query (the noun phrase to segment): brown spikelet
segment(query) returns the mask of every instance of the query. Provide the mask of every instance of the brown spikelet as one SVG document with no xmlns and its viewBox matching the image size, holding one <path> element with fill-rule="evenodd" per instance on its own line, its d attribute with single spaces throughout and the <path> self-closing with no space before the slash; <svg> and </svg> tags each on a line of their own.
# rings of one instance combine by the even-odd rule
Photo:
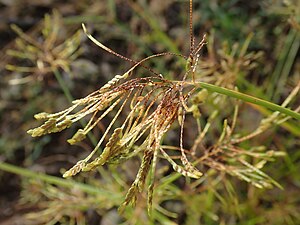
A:
<svg viewBox="0 0 300 225">
<path fill-rule="evenodd" d="M 121 210 L 127 205 L 131 203 L 131 204 L 135 204 L 135 203 L 137 199 L 137 194 L 143 190 L 146 180 L 147 175 L 148 175 L 153 157 L 153 151 L 150 149 L 149 149 L 144 152 L 143 160 L 135 180 L 131 186 L 127 193 L 124 201 L 122 205 Z"/>
<path fill-rule="evenodd" d="M 148 215 L 151 216 L 152 211 L 153 199 L 154 187 L 154 183 L 151 183 L 148 188 L 148 192 L 147 207 Z"/>
<path fill-rule="evenodd" d="M 149 172 L 151 165 L 151 164 L 153 157 L 153 151 L 152 149 L 150 150 L 146 150 L 144 153 L 144 155 L 140 169 L 138 173 L 137 178 L 138 187 L 140 192 L 143 190 L 146 180 L 146 178 Z"/>
<path fill-rule="evenodd" d="M 122 213 L 127 205 L 132 204 L 134 206 L 136 204 L 138 191 L 137 183 L 133 183 L 127 192 L 126 197 L 125 195 L 125 199 L 121 206 L 119 208 L 119 212 Z"/>
</svg>

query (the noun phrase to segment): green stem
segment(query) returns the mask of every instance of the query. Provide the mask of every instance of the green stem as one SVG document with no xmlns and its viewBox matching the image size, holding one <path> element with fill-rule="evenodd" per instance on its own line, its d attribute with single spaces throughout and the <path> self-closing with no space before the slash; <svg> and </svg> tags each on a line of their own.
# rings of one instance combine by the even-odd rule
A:
<svg viewBox="0 0 300 225">
<path fill-rule="evenodd" d="M 271 77 L 269 82 L 274 85 L 269 85 L 269 87 L 267 90 L 267 95 L 275 101 L 279 99 L 279 95 L 282 90 L 282 89 L 286 82 L 290 72 L 299 48 L 300 42 L 300 34 L 297 30 L 291 29 L 285 39 L 283 48 L 282 48 L 278 57 L 278 61 L 276 65 L 275 69 Z"/>
<path fill-rule="evenodd" d="M 278 125 L 285 129 L 292 134 L 296 136 L 300 137 L 300 128 L 297 121 L 293 123 L 292 121 L 287 121 Z M 254 109 L 258 110 L 262 115 L 266 116 L 266 117 L 271 115 L 273 113 L 267 109 L 263 107 L 253 105 Z"/>
<path fill-rule="evenodd" d="M 53 72 L 58 82 L 64 93 L 64 94 L 70 103 L 71 102 L 74 100 L 71 94 L 69 89 L 68 88 L 61 75 L 59 71 L 55 68 L 54 67 Z"/>
<path fill-rule="evenodd" d="M 74 100 L 71 93 L 58 70 L 59 69 L 53 68 L 53 72 L 58 82 L 64 93 L 64 94 L 70 103 Z M 90 140 L 95 147 L 97 145 L 97 141 L 95 137 L 92 133 L 88 133 L 87 135 Z M 81 123 L 82 127 L 85 127 L 86 123 L 84 121 L 80 120 L 80 125 Z"/>
<path fill-rule="evenodd" d="M 29 170 L 25 168 L 18 167 L 7 163 L 1 162 L 0 165 L 0 170 L 2 170 L 11 173 L 17 174 L 23 177 L 27 177 L 37 179 L 39 179 L 45 182 L 63 187 L 68 188 L 78 188 L 83 191 L 89 194 L 98 195 L 104 195 L 112 197 L 113 196 L 120 197 L 115 195 L 115 193 L 102 189 L 98 187 L 96 188 L 92 186 L 85 184 L 79 183 L 74 181 L 61 178 L 52 176 L 37 172 Z"/>
<path fill-rule="evenodd" d="M 274 111 L 277 111 L 284 114 L 292 117 L 298 120 L 300 120 L 300 114 L 294 111 L 276 104 L 248 95 L 232 90 L 214 85 L 202 82 L 194 82 L 196 83 L 189 82 L 185 82 L 192 85 L 200 86 L 199 87 L 207 89 L 209 91 L 214 92 L 225 95 L 231 97 L 239 99 L 243 101 L 248 102 L 265 107 Z"/>
<path fill-rule="evenodd" d="M 276 102 L 279 98 L 281 92 L 282 94 L 282 90 L 288 79 L 289 75 L 292 75 L 291 72 L 293 66 L 295 61 L 295 59 L 299 50 L 300 44 L 300 31 L 296 32 L 293 42 L 291 44 L 290 50 L 288 54 L 284 65 L 282 69 L 282 74 L 279 79 L 275 83 L 277 84 L 276 89 L 274 95 L 276 97 L 275 100 Z"/>
</svg>

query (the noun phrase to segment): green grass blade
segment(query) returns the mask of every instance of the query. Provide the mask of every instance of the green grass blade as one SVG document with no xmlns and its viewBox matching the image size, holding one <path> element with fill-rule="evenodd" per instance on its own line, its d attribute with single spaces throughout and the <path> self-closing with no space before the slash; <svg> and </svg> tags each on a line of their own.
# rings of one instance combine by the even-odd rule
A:
<svg viewBox="0 0 300 225">
<path fill-rule="evenodd" d="M 194 85 L 207 89 L 209 91 L 214 92 L 231 97 L 242 100 L 243 101 L 248 102 L 265 107 L 273 111 L 277 111 L 284 114 L 288 116 L 290 116 L 298 120 L 300 120 L 300 114 L 290 109 L 281 106 L 271 102 L 261 99 L 245 94 L 232 90 L 214 85 L 203 82 L 196 82 Z M 190 83 L 188 84 L 192 84 L 194 83 Z"/>
</svg>

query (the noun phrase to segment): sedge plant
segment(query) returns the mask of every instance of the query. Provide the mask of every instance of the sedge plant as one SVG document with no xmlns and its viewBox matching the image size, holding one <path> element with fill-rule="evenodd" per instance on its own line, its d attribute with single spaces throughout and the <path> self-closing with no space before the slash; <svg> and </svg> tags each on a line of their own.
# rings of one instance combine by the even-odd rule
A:
<svg viewBox="0 0 300 225">
<path fill-rule="evenodd" d="M 107 164 L 120 164 L 137 156 L 141 156 L 141 162 L 135 178 L 124 197 L 124 201 L 120 208 L 122 210 L 129 204 L 137 204 L 138 198 L 147 185 L 148 197 L 148 209 L 150 213 L 154 199 L 155 189 L 160 187 L 156 179 L 158 160 L 165 159 L 178 174 L 201 182 L 208 176 L 208 172 L 212 170 L 220 174 L 229 174 L 249 183 L 258 188 L 282 187 L 262 170 L 266 163 L 286 153 L 266 148 L 264 145 L 256 146 L 243 145 L 277 124 L 280 125 L 292 118 L 299 120 L 299 105 L 293 110 L 288 108 L 299 92 L 300 81 L 280 106 L 279 105 L 238 92 L 236 85 L 237 74 L 251 70 L 256 66 L 255 61 L 262 56 L 261 52 L 246 53 L 251 39 L 250 34 L 244 44 L 231 46 L 225 45 L 219 52 L 218 58 L 202 59 L 201 50 L 207 45 L 208 54 L 212 54 L 213 37 L 206 35 L 197 44 L 193 32 L 192 13 L 193 1 L 189 0 L 190 30 L 190 51 L 188 55 L 167 52 L 155 54 L 138 61 L 130 59 L 117 53 L 94 38 L 83 23 L 83 29 L 88 38 L 97 46 L 109 53 L 115 55 L 132 63 L 132 67 L 124 73 L 116 76 L 99 89 L 84 97 L 73 101 L 71 106 L 57 113 L 49 113 L 43 112 L 35 115 L 35 119 L 43 121 L 42 125 L 27 132 L 32 136 L 37 137 L 52 133 L 61 132 L 84 118 L 89 121 L 81 128 L 67 141 L 72 145 L 82 142 L 104 120 L 110 121 L 91 152 L 63 174 L 65 178 L 74 176 L 79 173 L 98 169 Z M 245 134 L 237 131 L 240 107 L 243 101 L 268 108 L 274 112 L 262 120 L 253 131 Z M 40 59 L 35 58 L 37 54 L 32 54 L 29 59 L 38 63 L 37 67 L 47 72 L 56 68 L 61 68 L 68 71 L 68 62 L 65 57 L 77 57 L 78 43 L 75 49 L 68 49 L 67 43 L 56 49 L 58 60 L 52 60 L 50 64 L 47 57 Z M 185 66 L 182 70 L 178 80 L 169 79 L 167 75 L 159 72 L 145 64 L 151 60 L 170 56 L 179 61 L 185 60 Z M 221 127 L 218 139 L 210 140 L 209 132 L 216 123 Z M 177 145 L 164 142 L 171 131 L 177 134 Z M 23 39 L 33 45 L 32 50 L 38 51 L 39 47 L 18 29 L 14 27 Z M 187 140 L 185 133 L 190 132 L 186 124 L 195 124 L 192 140 Z M 137 74 L 139 68 L 150 73 L 150 77 Z M 232 115 L 224 117 L 223 108 L 229 108 L 228 110 Z M 10 54 L 20 57 L 22 52 L 16 52 L 10 51 Z M 9 64 L 8 69 L 15 70 L 23 70 Z M 53 39 L 49 39 L 49 46 L 53 43 Z M 64 194 L 63 199 L 68 200 L 68 196 Z M 54 193 L 58 192 L 55 188 Z"/>
<path fill-rule="evenodd" d="M 265 163 L 274 157 L 282 155 L 283 153 L 256 147 L 245 149 L 239 144 L 260 134 L 274 124 L 280 124 L 289 119 L 290 115 L 275 112 L 270 116 L 262 120 L 257 129 L 249 134 L 242 136 L 235 136 L 234 131 L 238 117 L 239 101 L 236 101 L 231 125 L 227 119 L 223 120 L 223 130 L 219 138 L 215 143 L 208 147 L 203 146 L 203 140 L 216 116 L 220 113 L 220 108 L 211 112 L 204 127 L 200 123 L 201 113 L 198 106 L 208 100 L 221 105 L 225 97 L 215 94 L 223 87 L 223 95 L 237 94 L 234 97 L 244 100 L 243 95 L 234 90 L 235 86 L 235 76 L 242 66 L 252 68 L 251 62 L 257 58 L 259 53 L 246 55 L 248 40 L 239 53 L 240 61 L 226 57 L 228 64 L 221 63 L 221 67 L 226 73 L 216 75 L 216 72 L 208 70 L 206 64 L 201 62 L 200 51 L 206 43 L 206 34 L 197 45 L 193 34 L 192 15 L 192 0 L 190 0 L 190 52 L 188 56 L 169 52 L 152 55 L 139 61 L 132 60 L 118 54 L 95 39 L 87 30 L 83 23 L 83 29 L 88 38 L 103 50 L 127 60 L 134 64 L 130 69 L 121 75 L 117 75 L 101 88 L 81 99 L 74 100 L 69 108 L 57 113 L 40 113 L 35 115 L 35 119 L 45 121 L 42 125 L 27 132 L 34 137 L 62 131 L 83 118 L 88 117 L 89 121 L 84 128 L 78 130 L 68 142 L 72 145 L 84 140 L 89 132 L 96 128 L 98 123 L 109 115 L 113 114 L 112 118 L 94 149 L 90 154 L 64 173 L 63 177 L 73 176 L 82 171 L 87 172 L 109 163 L 120 163 L 142 153 L 142 161 L 134 181 L 128 191 L 124 201 L 123 206 L 136 203 L 138 194 L 143 191 L 148 176 L 150 181 L 148 188 L 148 203 L 150 207 L 152 202 L 155 178 L 155 169 L 160 156 L 164 157 L 178 173 L 197 180 L 206 172 L 201 169 L 204 165 L 240 178 L 260 188 L 280 185 L 261 170 Z M 145 62 L 157 57 L 163 57 L 169 55 L 186 60 L 186 67 L 181 80 L 173 80 L 165 79 L 163 74 L 158 73 L 144 65 Z M 189 114 L 196 120 L 198 134 L 190 149 L 184 149 L 184 126 L 186 118 Z M 179 146 L 164 146 L 162 141 L 174 124 L 179 125 L 178 134 Z M 298 93 L 300 86 L 300 82 L 281 106 L 276 106 L 282 111 Z M 143 67 L 151 72 L 152 76 L 140 77 L 134 75 L 138 67 Z M 180 163 L 175 160 L 168 154 L 168 149 L 178 149 L 180 153 Z M 124 111 L 129 111 L 119 127 L 115 125 Z M 299 120 L 299 107 L 291 114 Z M 256 158 L 256 163 L 252 165 L 250 158 Z M 213 82 L 212 86 L 200 80 Z M 237 52 L 238 46 L 234 46 L 232 51 Z M 272 103 L 267 103 L 263 106 L 269 107 Z M 189 159 L 187 154 L 191 155 L 193 159 Z M 255 98 L 247 97 L 253 100 L 255 105 Z M 99 151 L 103 145 L 103 152 Z M 197 157 L 199 151 L 203 153 Z M 202 73 L 203 69 L 209 72 Z M 230 56 L 237 54 L 232 52 Z"/>
</svg>

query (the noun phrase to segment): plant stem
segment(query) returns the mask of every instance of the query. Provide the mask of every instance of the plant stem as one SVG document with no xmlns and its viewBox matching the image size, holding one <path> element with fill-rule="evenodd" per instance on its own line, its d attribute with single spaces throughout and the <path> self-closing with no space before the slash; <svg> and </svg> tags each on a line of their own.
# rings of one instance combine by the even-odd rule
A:
<svg viewBox="0 0 300 225">
<path fill-rule="evenodd" d="M 58 70 L 59 69 L 53 68 L 52 70 L 58 82 L 64 93 L 64 94 L 70 103 L 71 102 L 74 100 L 70 92 L 60 73 Z"/>
<path fill-rule="evenodd" d="M 286 82 L 290 72 L 296 56 L 299 49 L 300 43 L 300 32 L 296 30 L 292 29 L 291 29 L 285 39 L 283 48 L 282 48 L 278 57 L 278 61 L 275 68 L 273 73 L 270 78 L 270 84 L 268 89 L 267 90 L 267 96 L 273 100 L 274 101 L 278 100 L 280 96 L 279 94 L 282 92 L 283 86 L 284 86 Z"/>
<path fill-rule="evenodd" d="M 278 125 L 285 129 L 292 134 L 296 136 L 300 137 L 300 128 L 297 122 L 297 121 L 293 123 L 292 121 L 287 121 Z M 272 112 L 265 108 L 257 105 L 251 104 L 250 104 L 253 108 L 260 112 L 260 113 L 265 116 L 269 116 L 273 113 Z"/>
<path fill-rule="evenodd" d="M 248 102 L 265 107 L 274 111 L 277 111 L 284 114 L 292 117 L 298 120 L 300 120 L 300 114 L 290 109 L 281 106 L 271 102 L 264 100 L 248 95 L 232 90 L 214 85 L 203 82 L 194 82 L 196 83 L 190 82 L 185 82 L 188 84 L 198 86 L 206 89 L 209 91 L 214 92 L 225 95 L 231 97 L 239 99 L 243 101 Z"/>
<path fill-rule="evenodd" d="M 58 70 L 59 69 L 53 68 L 53 72 L 58 82 L 64 93 L 64 94 L 70 103 L 74 100 L 71 93 Z M 88 133 L 87 135 L 90 140 L 95 147 L 97 145 L 97 141 L 95 137 L 92 133 Z M 82 120 L 80 120 L 80 125 L 81 123 L 82 127 L 85 127 L 86 123 Z"/>
<path fill-rule="evenodd" d="M 98 187 L 96 188 L 92 186 L 86 184 L 80 183 L 74 181 L 61 178 L 48 175 L 42 173 L 29 170 L 25 168 L 18 167 L 7 163 L 1 162 L 0 165 L 0 170 L 1 170 L 12 173 L 17 174 L 23 177 L 27 177 L 37 179 L 39 179 L 48 183 L 68 188 L 78 188 L 83 191 L 89 194 L 110 196 L 110 198 L 114 196 L 117 198 L 121 197 L 120 196 L 116 196 L 116 194 Z"/>
</svg>

